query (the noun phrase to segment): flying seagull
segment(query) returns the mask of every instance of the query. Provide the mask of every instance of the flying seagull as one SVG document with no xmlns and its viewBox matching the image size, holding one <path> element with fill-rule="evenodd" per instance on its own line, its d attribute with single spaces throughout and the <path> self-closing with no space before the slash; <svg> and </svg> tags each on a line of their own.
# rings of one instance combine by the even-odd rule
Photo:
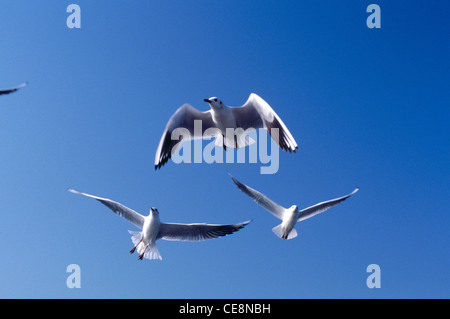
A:
<svg viewBox="0 0 450 319">
<path fill-rule="evenodd" d="M 172 139 L 172 134 L 176 128 L 183 128 L 189 132 L 189 139 L 206 138 L 216 137 L 216 145 L 223 146 L 226 151 L 226 147 L 243 147 L 254 142 L 246 135 L 244 131 L 255 129 L 264 128 L 268 130 L 272 138 L 283 150 L 295 153 L 298 148 L 297 144 L 293 137 L 281 119 L 275 112 L 268 103 L 255 93 L 251 93 L 248 99 L 242 107 L 227 107 L 218 97 L 213 97 L 203 100 L 209 104 L 211 109 L 204 112 L 199 111 L 189 104 L 185 104 L 176 111 L 169 120 L 160 140 L 155 156 L 155 169 L 161 168 L 171 157 L 180 144 L 182 138 L 188 139 L 184 134 L 180 138 Z M 201 122 L 201 127 L 195 127 L 195 121 Z M 227 134 L 227 128 L 232 130 L 232 134 Z"/>
<path fill-rule="evenodd" d="M 272 231 L 279 237 L 283 239 L 291 239 L 297 237 L 297 232 L 294 227 L 296 223 L 307 219 L 325 211 L 334 206 L 342 202 L 349 197 L 357 192 L 360 188 L 357 188 L 351 193 L 345 196 L 322 202 L 307 208 L 299 210 L 297 205 L 294 205 L 289 208 L 285 208 L 276 203 L 263 194 L 241 183 L 232 176 L 230 175 L 234 182 L 240 190 L 253 199 L 258 204 L 267 210 L 276 217 L 282 220 L 281 224 L 273 228 Z"/>
<path fill-rule="evenodd" d="M 26 86 L 27 82 L 25 82 L 15 87 L 7 89 L 1 89 L 0 91 L 0 95 L 4 95 L 12 93 L 16 91 L 25 86 Z"/>
<path fill-rule="evenodd" d="M 118 215 L 124 218 L 142 230 L 143 231 L 128 231 L 132 236 L 131 238 L 134 246 L 129 253 L 133 253 L 137 249 L 140 261 L 144 258 L 149 259 L 162 259 L 155 242 L 160 239 L 171 241 L 191 241 L 196 242 L 228 235 L 237 231 L 247 225 L 251 221 L 248 221 L 232 225 L 226 225 L 206 224 L 202 223 L 192 224 L 161 223 L 158 210 L 152 207 L 148 216 L 144 216 L 129 208 L 117 202 L 107 199 L 80 192 L 73 189 L 69 189 L 70 192 L 86 196 L 97 200 L 109 208 Z"/>
</svg>

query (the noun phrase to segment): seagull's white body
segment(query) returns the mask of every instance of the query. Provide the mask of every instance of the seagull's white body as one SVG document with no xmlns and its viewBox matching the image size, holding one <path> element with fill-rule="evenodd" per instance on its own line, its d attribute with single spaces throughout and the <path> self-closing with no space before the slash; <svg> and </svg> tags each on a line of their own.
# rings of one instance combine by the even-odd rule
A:
<svg viewBox="0 0 450 319">
<path fill-rule="evenodd" d="M 258 204 L 267 210 L 276 217 L 282 221 L 280 224 L 272 229 L 277 236 L 283 239 L 291 239 L 297 237 L 297 232 L 295 228 L 296 223 L 305 220 L 325 211 L 334 206 L 340 203 L 355 193 L 360 189 L 357 188 L 351 193 L 345 196 L 322 202 L 304 209 L 299 210 L 297 205 L 294 205 L 289 208 L 285 208 L 276 203 L 263 194 L 248 186 L 243 184 L 231 176 L 231 177 L 240 190 L 250 197 Z"/>
<path fill-rule="evenodd" d="M 230 234 L 242 228 L 251 221 L 248 221 L 232 225 L 198 224 L 187 224 L 161 223 L 158 210 L 152 207 L 148 216 L 144 216 L 125 206 L 117 202 L 107 199 L 84 193 L 69 188 L 70 192 L 96 199 L 117 214 L 141 229 L 141 231 L 129 231 L 132 236 L 132 241 L 135 246 L 129 251 L 132 253 L 137 249 L 140 259 L 144 258 L 149 259 L 162 259 L 160 254 L 156 245 L 156 240 L 163 239 L 173 241 L 201 241 L 216 238 Z"/>
<path fill-rule="evenodd" d="M 158 235 L 161 223 L 160 221 L 159 214 L 151 208 L 149 216 L 145 217 L 144 222 L 142 228 L 142 232 L 138 232 L 128 231 L 133 235 L 132 239 L 133 243 L 137 249 L 139 254 L 144 254 L 143 256 L 149 259 L 162 259 L 160 255 L 156 245 L 157 235 Z"/>
<path fill-rule="evenodd" d="M 225 137 L 226 133 L 226 129 L 229 128 L 236 129 L 237 125 L 236 120 L 232 111 L 231 108 L 227 107 L 228 106 L 223 105 L 223 107 L 217 107 L 212 103 L 210 103 L 211 107 L 211 113 L 212 119 L 215 125 L 221 132 Z M 214 97 L 209 100 L 213 99 L 212 100 L 213 102 Z"/>
<path fill-rule="evenodd" d="M 290 208 L 285 210 L 281 217 L 282 223 L 278 226 L 273 229 L 273 230 L 277 236 L 281 238 L 288 239 L 295 238 L 297 235 L 296 231 L 294 227 L 296 224 L 299 217 L 299 212 L 296 205 L 295 205 Z"/>
<path fill-rule="evenodd" d="M 189 131 L 191 139 L 202 138 L 216 138 L 216 143 L 218 146 L 239 148 L 249 145 L 253 142 L 244 132 L 254 129 L 264 128 L 267 129 L 273 140 L 284 150 L 295 153 L 298 148 L 297 143 L 281 119 L 270 106 L 268 103 L 256 94 L 252 92 L 245 104 L 240 107 L 227 107 L 218 97 L 213 97 L 203 100 L 209 104 L 211 109 L 205 112 L 200 111 L 188 104 L 181 106 L 172 116 L 168 122 L 160 140 L 155 156 L 155 169 L 161 168 L 171 157 L 173 153 L 179 145 L 178 140 L 172 140 L 172 134 L 176 128 L 183 128 Z M 194 130 L 195 121 L 201 121 L 201 130 Z M 231 134 L 226 129 L 232 129 Z"/>
</svg>

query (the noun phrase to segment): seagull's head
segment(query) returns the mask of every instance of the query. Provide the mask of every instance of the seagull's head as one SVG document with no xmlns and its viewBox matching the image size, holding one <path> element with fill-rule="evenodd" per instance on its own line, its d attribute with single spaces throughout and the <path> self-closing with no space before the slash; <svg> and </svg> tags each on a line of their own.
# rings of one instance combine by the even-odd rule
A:
<svg viewBox="0 0 450 319">
<path fill-rule="evenodd" d="M 153 207 L 150 209 L 150 214 L 156 216 L 160 215 L 159 214 L 159 212 L 157 208 Z"/>
<path fill-rule="evenodd" d="M 297 210 L 298 212 L 298 206 L 296 205 L 292 205 L 291 207 L 292 211 L 296 212 Z"/>
<path fill-rule="evenodd" d="M 204 99 L 204 101 L 208 103 L 212 109 L 219 109 L 223 107 L 224 105 L 222 101 L 218 98 L 216 97 L 212 97 L 208 99 Z"/>
</svg>

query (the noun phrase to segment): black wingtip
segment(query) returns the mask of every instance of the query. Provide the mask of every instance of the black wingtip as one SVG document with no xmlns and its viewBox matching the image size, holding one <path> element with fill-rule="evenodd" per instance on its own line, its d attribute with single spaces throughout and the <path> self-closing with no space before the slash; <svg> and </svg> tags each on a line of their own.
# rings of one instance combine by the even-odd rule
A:
<svg viewBox="0 0 450 319">
<path fill-rule="evenodd" d="M 248 220 L 244 222 L 242 222 L 240 223 L 235 225 L 236 228 L 235 231 L 238 231 L 242 229 L 246 226 L 252 221 L 254 220 Z"/>
<path fill-rule="evenodd" d="M 155 164 L 155 171 L 162 168 L 167 162 L 168 162 L 169 158 L 162 158 L 158 164 Z"/>
<path fill-rule="evenodd" d="M 231 178 L 236 185 L 239 186 L 241 183 L 236 179 L 229 173 L 228 173 Z"/>
</svg>

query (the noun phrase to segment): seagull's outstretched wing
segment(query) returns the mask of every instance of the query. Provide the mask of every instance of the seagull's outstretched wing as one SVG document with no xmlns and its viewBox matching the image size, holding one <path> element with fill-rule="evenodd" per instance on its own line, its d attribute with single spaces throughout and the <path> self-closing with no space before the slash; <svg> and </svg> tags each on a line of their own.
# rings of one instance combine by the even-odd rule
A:
<svg viewBox="0 0 450 319">
<path fill-rule="evenodd" d="M 0 95 L 3 95 L 12 93 L 18 90 L 23 87 L 28 83 L 26 82 L 23 83 L 18 86 L 12 88 L 6 89 L 0 89 Z"/>
<path fill-rule="evenodd" d="M 139 228 L 142 229 L 144 222 L 144 216 L 125 206 L 117 202 L 113 201 L 109 199 L 99 197 L 84 193 L 77 191 L 73 189 L 68 189 L 68 191 L 95 199 L 97 200 L 109 208 L 115 213 L 120 216 L 124 218 Z"/>
<path fill-rule="evenodd" d="M 228 235 L 233 233 L 237 231 L 247 225 L 250 221 L 244 222 L 232 225 L 224 225 L 202 224 L 185 224 L 165 223 L 161 223 L 157 239 L 162 239 L 172 241 L 201 241 L 220 237 Z"/>
<path fill-rule="evenodd" d="M 232 111 L 236 120 L 237 127 L 241 127 L 245 130 L 252 128 L 256 129 L 261 128 L 266 128 L 274 141 L 285 151 L 294 152 L 299 148 L 294 138 L 281 119 L 270 106 L 269 104 L 255 93 L 251 93 L 248 99 L 244 105 L 240 107 L 231 108 Z M 279 130 L 272 130 L 273 127 Z"/>
<path fill-rule="evenodd" d="M 258 204 L 260 205 L 271 213 L 277 218 L 282 219 L 284 213 L 286 209 L 273 201 L 263 194 L 243 184 L 230 175 L 230 176 L 239 189 L 254 200 Z"/>
<path fill-rule="evenodd" d="M 349 197 L 354 194 L 360 189 L 356 188 L 353 192 L 345 196 L 334 199 L 319 203 L 313 206 L 304 209 L 300 211 L 300 215 L 298 219 L 298 223 L 299 222 L 314 216 L 325 211 L 334 206 L 342 202 Z"/>
<path fill-rule="evenodd" d="M 203 135 L 208 128 L 215 128 L 215 125 L 212 119 L 211 111 L 201 112 L 188 104 L 184 104 L 174 113 L 168 122 L 160 140 L 155 156 L 155 169 L 161 168 L 171 157 L 173 153 L 180 144 L 182 139 L 188 137 L 183 135 L 174 136 L 175 140 L 171 138 L 174 130 L 178 128 L 184 128 L 189 134 L 189 138 L 193 139 L 194 138 L 211 137 L 213 134 L 207 136 Z M 201 120 L 201 130 L 195 130 L 194 125 L 196 120 Z"/>
</svg>

